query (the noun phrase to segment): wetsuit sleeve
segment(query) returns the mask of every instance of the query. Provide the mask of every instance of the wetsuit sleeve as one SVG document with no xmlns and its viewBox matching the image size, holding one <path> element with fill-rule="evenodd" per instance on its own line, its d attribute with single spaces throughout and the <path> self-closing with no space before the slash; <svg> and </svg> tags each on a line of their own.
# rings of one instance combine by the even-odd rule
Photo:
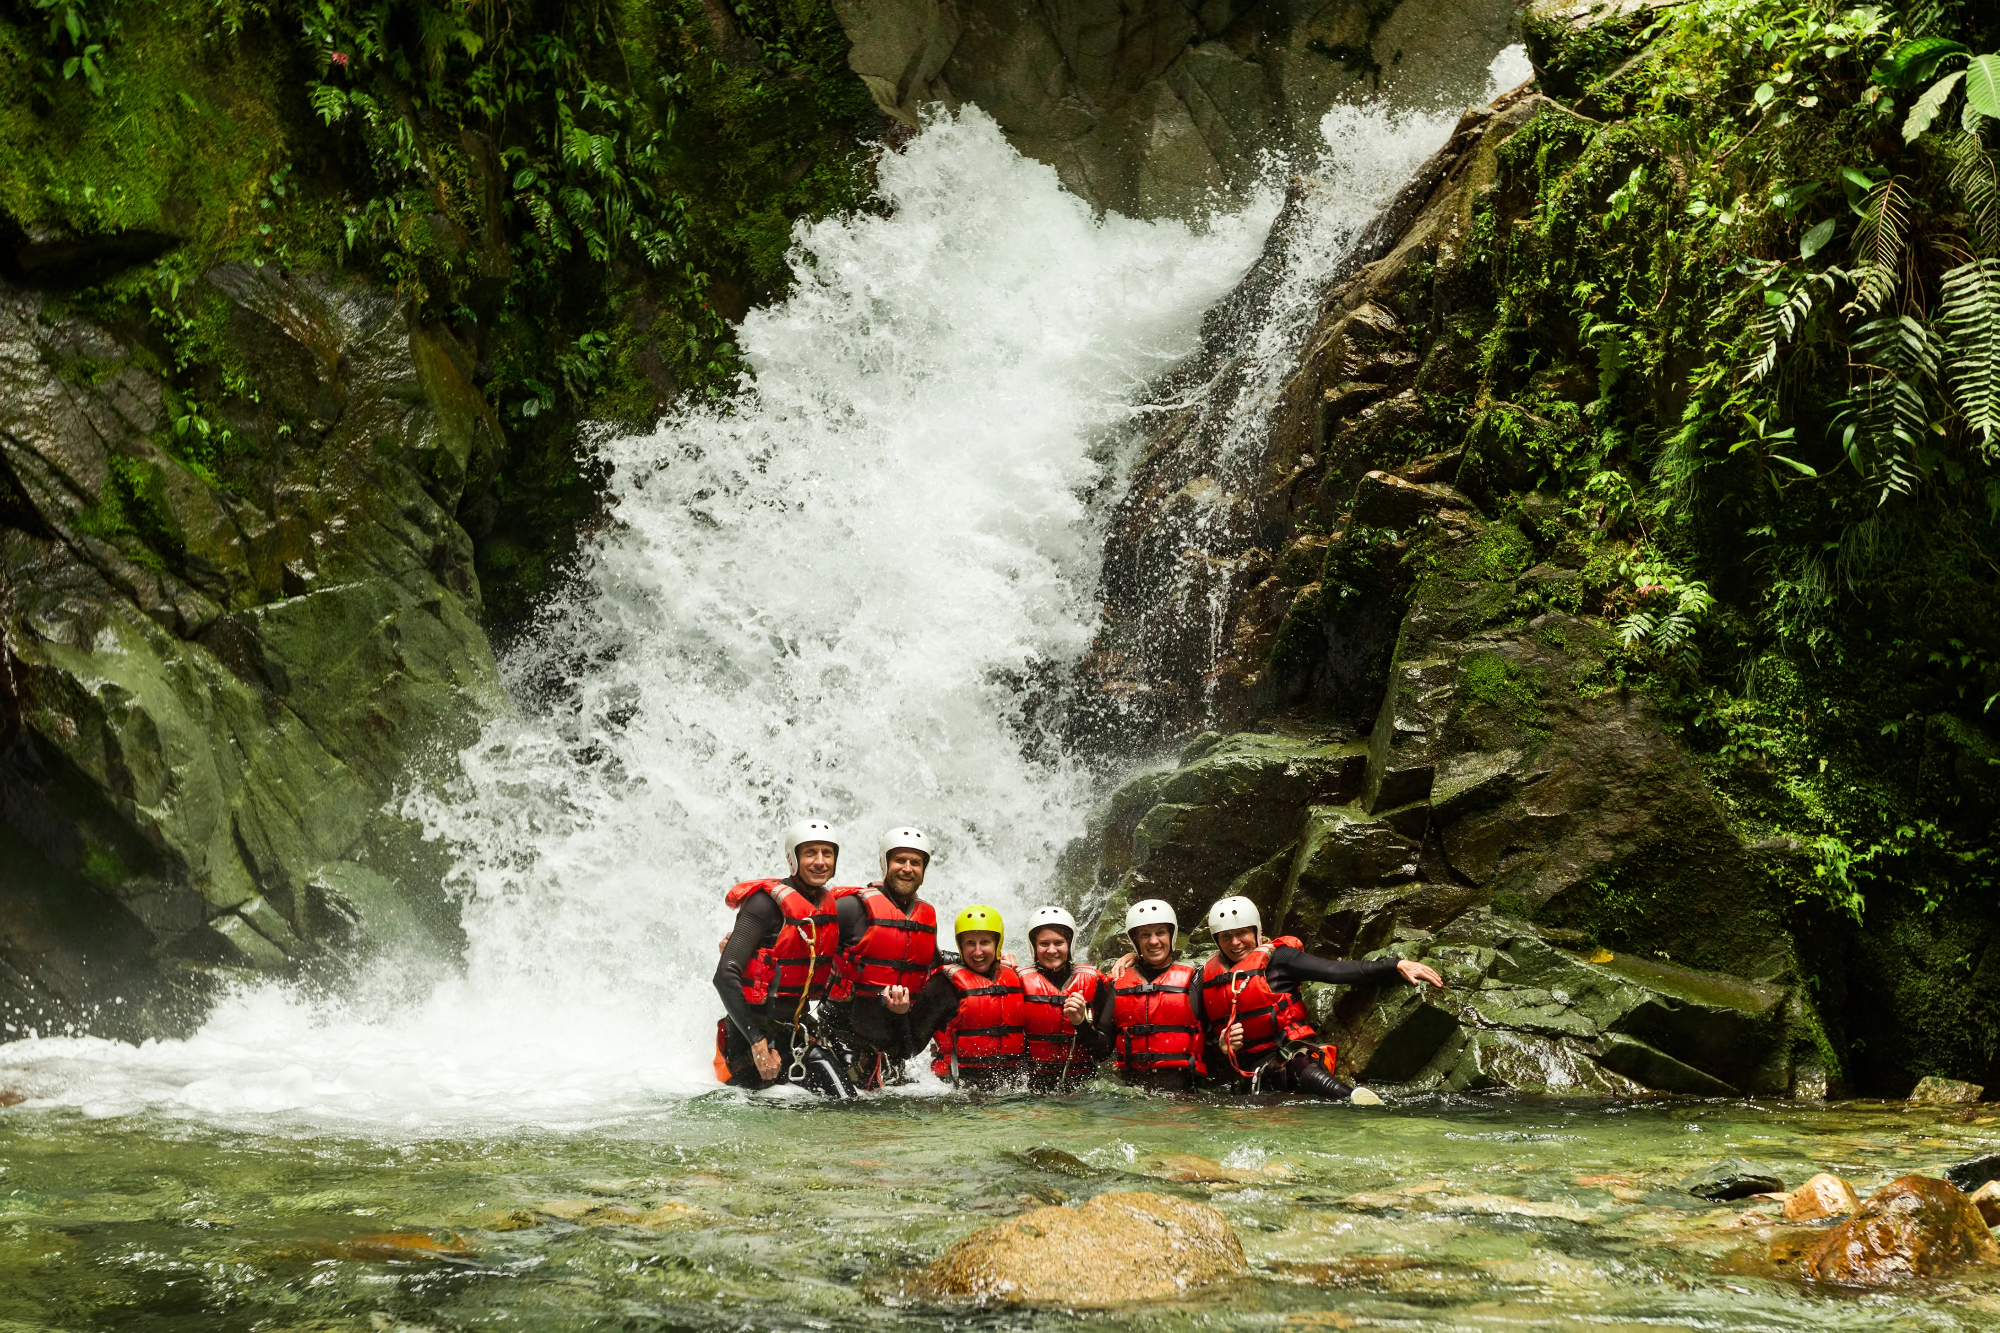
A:
<svg viewBox="0 0 2000 1333">
<path fill-rule="evenodd" d="M 743 902 L 714 975 L 714 983 L 728 1018 L 751 1044 L 769 1036 L 761 1011 L 744 1000 L 744 969 L 759 949 L 773 943 L 780 928 L 782 913 L 768 893 L 758 892 Z"/>
<path fill-rule="evenodd" d="M 850 894 L 839 899 L 837 906 L 840 951 L 844 953 L 856 946 L 869 928 L 869 916 L 859 894 Z"/>
<path fill-rule="evenodd" d="M 1280 946 L 1273 951 L 1266 973 L 1267 982 L 1275 989 L 1296 990 L 1298 983 L 1306 981 L 1345 984 L 1391 980 L 1401 981 L 1396 959 L 1364 960 L 1332 960 L 1321 958 L 1290 946 Z"/>
<path fill-rule="evenodd" d="M 908 1051 L 918 1051 L 949 1023 L 956 1014 L 959 1002 L 959 990 L 943 972 L 934 972 L 917 994 L 907 1018 L 909 1035 Z"/>
<path fill-rule="evenodd" d="M 1078 1030 L 1079 1041 L 1093 1056 L 1101 1059 L 1110 1055 L 1114 1045 L 1113 1025 L 1115 1012 L 1113 988 L 1107 977 L 1098 987 L 1092 1006 L 1089 1026 Z"/>
</svg>

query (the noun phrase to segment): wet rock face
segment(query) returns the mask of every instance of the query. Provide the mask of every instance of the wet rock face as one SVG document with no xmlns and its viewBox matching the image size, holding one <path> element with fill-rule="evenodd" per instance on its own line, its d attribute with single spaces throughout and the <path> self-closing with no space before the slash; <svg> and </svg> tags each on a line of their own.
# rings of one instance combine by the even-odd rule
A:
<svg viewBox="0 0 2000 1333">
<path fill-rule="evenodd" d="M 1853 1218 L 1835 1227 L 1802 1261 L 1804 1275 L 1823 1282 L 1853 1286 L 1877 1286 L 1910 1278 L 1941 1274 L 1964 1265 L 2000 1263 L 2000 1250 L 1978 1209 L 1949 1182 L 1916 1175 L 1899 1178 L 1870 1197 Z"/>
<path fill-rule="evenodd" d="M 1138 216 L 1189 212 L 1208 205 L 1214 192 L 1240 192 L 1256 181 L 1260 152 L 1310 146 L 1326 108 L 1341 98 L 1387 93 L 1411 105 L 1476 96 L 1492 55 L 1513 39 L 1519 6 L 1508 0 L 1338 0 L 1318 7 L 1220 0 L 1199 4 L 1176 0 L 1040 0 L 1008 7 L 961 0 L 836 0 L 835 9 L 852 43 L 849 61 L 884 111 L 914 126 L 925 104 L 976 104 L 993 116 L 1023 152 L 1054 165 L 1069 188 L 1100 207 Z"/>
<path fill-rule="evenodd" d="M 1637 1095 L 1647 1091 L 1702 1096 L 1791 1094 L 1812 1053 L 1812 1032 L 1787 986 L 1759 985 L 1598 950 L 1574 952 L 1550 943 L 1531 925 L 1475 911 L 1424 940 L 1407 938 L 1382 954 L 1421 957 L 1447 979 L 1444 991 L 1362 986 L 1320 1004 L 1321 1024 L 1341 1047 L 1343 1062 L 1367 1081 L 1460 1091 L 1507 1089 L 1586 1095 Z"/>
<path fill-rule="evenodd" d="M 451 334 L 411 325 L 387 293 L 228 264 L 206 276 L 229 347 L 259 397 L 234 416 L 194 420 L 202 408 L 170 396 L 147 353 L 21 289 L 0 288 L 0 567 L 7 653 L 0 685 L 0 897 L 0 982 L 20 1011 L 0 1018 L 0 1033 L 78 1023 L 133 1035 L 169 1029 L 188 1018 L 165 979 L 212 967 L 282 967 L 391 917 L 451 930 L 434 869 L 411 860 L 418 842 L 383 806 L 418 747 L 456 739 L 500 697 L 459 508 L 489 473 L 499 431 Z"/>
<path fill-rule="evenodd" d="M 1247 1260 L 1226 1218 L 1210 1207 L 1182 1199 L 1147 1193 L 1109 1193 L 1096 1196 L 1078 1207 L 1045 1207 L 973 1233 L 946 1251 L 926 1271 L 927 1284 L 942 1295 L 1015 1304 L 1045 1304 L 1073 1308 L 1097 1308 L 1172 1299 L 1193 1288 L 1244 1272 Z"/>
</svg>

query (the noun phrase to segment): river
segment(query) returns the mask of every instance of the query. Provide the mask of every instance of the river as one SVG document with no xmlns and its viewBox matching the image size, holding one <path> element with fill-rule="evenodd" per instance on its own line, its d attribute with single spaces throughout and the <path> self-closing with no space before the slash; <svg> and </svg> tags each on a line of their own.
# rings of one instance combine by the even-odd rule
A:
<svg viewBox="0 0 2000 1333">
<path fill-rule="evenodd" d="M 797 232 L 792 295 L 746 318 L 739 339 L 754 374 L 728 402 L 686 410 L 650 432 L 595 441 L 610 469 L 612 506 L 572 584 L 502 663 L 518 710 L 493 721 L 442 782 L 412 781 L 404 812 L 453 850 L 465 947 L 451 956 L 389 946 L 338 982 L 239 985 L 189 1039 L 136 1045 L 58 1035 L 1 1047 L 0 1327 L 82 1329 L 845 1328 L 1107 1324 L 1263 1326 L 1824 1328 L 1894 1319 L 1921 1328 L 1987 1327 L 2000 1313 L 1992 1287 L 1942 1287 L 1847 1302 L 1799 1292 L 1739 1256 L 1748 1233 L 1673 1186 L 1686 1171 L 1740 1152 L 1795 1178 L 1827 1166 L 1867 1184 L 1995 1146 L 1977 1120 L 1891 1108 L 1724 1105 L 1591 1106 L 1395 1099 L 1384 1109 L 1162 1101 L 1101 1087 L 1062 1102 L 967 1102 L 933 1083 L 840 1109 L 717 1090 L 708 1065 L 717 1008 L 709 982 L 728 883 L 774 870 L 779 825 L 822 812 L 850 829 L 840 882 L 873 876 L 872 830 L 914 822 L 940 846 L 927 891 L 943 909 L 988 900 L 1016 919 L 1040 899 L 1101 789 L 1059 728 L 1060 680 L 1092 641 L 1099 551 L 1145 388 L 1194 348 L 1203 316 L 1261 253 L 1282 189 L 1193 225 L 1094 215 L 975 110 L 940 118 L 881 166 L 881 215 L 826 220 Z M 1212 1199 L 1243 1235 L 1253 1275 L 1173 1308 L 1101 1317 L 975 1313 L 935 1305 L 909 1285 L 927 1258 L 988 1219 L 1134 1182 Z M 1346 108 L 1331 114 L 1310 217 L 1288 239 L 1274 323 L 1244 333 L 1271 370 L 1233 410 L 1255 417 L 1326 274 L 1382 201 L 1445 136 L 1455 115 Z M 1066 1174 L 1019 1155 L 1041 1146 L 1075 1156 Z M 1517 51 L 1495 63 L 1498 82 L 1521 73 Z"/>
</svg>

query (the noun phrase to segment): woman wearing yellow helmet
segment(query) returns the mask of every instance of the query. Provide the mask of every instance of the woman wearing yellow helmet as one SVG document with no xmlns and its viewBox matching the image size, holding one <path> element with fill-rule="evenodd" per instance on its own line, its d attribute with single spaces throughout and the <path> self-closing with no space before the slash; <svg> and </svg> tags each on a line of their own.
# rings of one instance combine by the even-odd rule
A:
<svg viewBox="0 0 2000 1333">
<path fill-rule="evenodd" d="M 1000 913 L 988 905 L 975 905 L 961 910 L 952 924 L 960 958 L 942 963 L 911 1003 L 909 1019 L 912 1048 L 927 1040 L 935 1040 L 933 1068 L 939 1075 L 970 1086 L 989 1087 L 1017 1080 L 1024 1072 L 1026 1049 L 1024 986 L 1018 974 L 999 957 L 1005 929 Z"/>
</svg>

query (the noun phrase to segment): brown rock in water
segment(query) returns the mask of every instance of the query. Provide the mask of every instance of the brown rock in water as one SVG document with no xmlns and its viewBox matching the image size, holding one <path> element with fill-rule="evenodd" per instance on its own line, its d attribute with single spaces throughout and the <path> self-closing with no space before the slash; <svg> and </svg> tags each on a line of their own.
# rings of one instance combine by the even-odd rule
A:
<svg viewBox="0 0 2000 1333">
<path fill-rule="evenodd" d="M 428 1233 L 411 1232 L 407 1233 L 374 1233 L 353 1235 L 333 1246 L 332 1253 L 338 1258 L 355 1261 L 382 1261 L 463 1258 L 472 1258 L 473 1251 L 461 1237 L 449 1234 L 441 1239 Z"/>
<path fill-rule="evenodd" d="M 1806 1277 L 1842 1285 L 1875 1286 L 1912 1277 L 1938 1274 L 1964 1263 L 2000 1263 L 2000 1250 L 1976 1207 L 1949 1182 L 1912 1174 L 1898 1179 L 1872 1195 L 1852 1218 L 1833 1229 L 1806 1257 L 1801 1268 Z"/>
<path fill-rule="evenodd" d="M 1852 1215 L 1860 1208 L 1860 1202 L 1851 1185 L 1843 1179 L 1830 1173 L 1819 1173 L 1786 1196 L 1784 1218 L 1791 1222 L 1807 1222 Z"/>
<path fill-rule="evenodd" d="M 1247 1267 L 1242 1248 L 1225 1217 L 1205 1205 L 1153 1193 L 1103 1193 L 1079 1206 L 1042 1208 L 974 1233 L 948 1249 L 927 1270 L 927 1283 L 940 1294 L 1012 1303 L 1097 1308 L 1176 1298 L 1192 1288 L 1240 1273 Z"/>
<path fill-rule="evenodd" d="M 1989 1227 L 2000 1226 L 2000 1180 L 1991 1180 L 1983 1184 L 1969 1196 L 1969 1200 Z"/>
</svg>

